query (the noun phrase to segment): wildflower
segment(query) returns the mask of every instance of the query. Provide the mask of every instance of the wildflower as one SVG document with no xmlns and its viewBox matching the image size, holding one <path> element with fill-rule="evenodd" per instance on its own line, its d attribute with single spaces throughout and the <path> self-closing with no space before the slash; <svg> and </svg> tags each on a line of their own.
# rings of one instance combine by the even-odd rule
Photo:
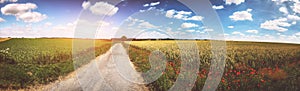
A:
<svg viewBox="0 0 300 91">
<path fill-rule="evenodd" d="M 253 71 L 250 72 L 251 76 L 252 75 L 256 73 Z"/>
<path fill-rule="evenodd" d="M 261 78 L 261 82 L 264 83 L 266 81 L 262 79 Z"/>
<path fill-rule="evenodd" d="M 225 79 L 222 79 L 222 82 L 225 83 Z"/>
<path fill-rule="evenodd" d="M 236 75 L 240 75 L 241 74 L 238 70 L 238 72 L 236 72 Z"/>
</svg>

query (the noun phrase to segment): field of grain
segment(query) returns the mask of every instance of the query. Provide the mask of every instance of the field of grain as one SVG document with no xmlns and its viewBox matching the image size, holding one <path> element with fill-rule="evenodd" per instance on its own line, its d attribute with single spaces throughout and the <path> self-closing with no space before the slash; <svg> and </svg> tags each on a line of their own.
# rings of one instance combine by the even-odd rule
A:
<svg viewBox="0 0 300 91">
<path fill-rule="evenodd" d="M 87 63 L 91 60 L 107 51 L 112 45 L 111 41 L 101 40 L 69 39 L 25 39 L 11 39 L 0 43 L 0 89 L 16 89 L 25 88 L 36 85 L 43 85 L 55 81 L 73 71 L 74 71 L 74 67 L 77 68 Z M 294 44 L 267 43 L 249 42 L 234 42 L 230 41 L 226 43 L 226 62 L 225 69 L 217 89 L 218 91 L 239 90 L 264 90 L 271 91 L 275 90 L 286 91 L 295 91 L 299 90 L 298 82 L 300 82 L 300 45 Z M 195 54 L 190 54 L 187 52 L 197 52 L 199 56 L 199 67 L 195 84 L 182 84 L 182 86 L 189 86 L 195 91 L 203 90 L 201 88 L 210 88 L 210 86 L 204 87 L 205 81 L 208 80 L 212 80 L 215 78 L 207 78 L 211 75 L 220 74 L 219 72 L 215 73 L 210 73 L 211 60 L 213 55 L 211 43 L 210 41 L 192 41 L 152 40 L 146 41 L 133 41 L 123 43 L 123 47 L 128 48 L 128 53 L 131 61 L 135 66 L 137 71 L 142 72 L 147 72 L 151 67 L 149 61 L 149 57 L 153 51 L 158 51 L 162 53 L 167 60 L 166 69 L 157 80 L 147 85 L 150 90 L 163 91 L 170 89 L 179 76 L 181 64 L 183 60 L 181 59 L 182 55 L 194 58 Z M 182 49 L 178 46 L 178 43 L 183 43 L 184 45 Z M 196 44 L 196 47 L 189 45 L 190 44 Z M 74 65 L 74 57 L 77 60 Z M 95 46 L 90 46 L 91 44 L 95 43 Z M 75 50 L 76 54 L 72 54 Z M 190 78 L 184 76 L 184 78 Z M 75 43 L 76 45 L 71 45 Z"/>
<path fill-rule="evenodd" d="M 74 66 L 72 58 L 72 52 L 73 48 L 72 45 L 74 40 L 82 42 L 82 46 L 86 46 L 81 48 L 79 44 L 76 48 L 79 52 L 77 52 L 81 59 L 86 63 L 94 58 L 86 58 L 85 55 L 88 55 L 91 51 L 95 49 L 95 57 L 100 54 L 104 53 L 109 49 L 111 45 L 111 41 L 99 40 L 95 40 L 95 48 L 88 48 L 85 43 L 89 42 L 94 40 L 72 39 L 29 39 L 24 38 L 20 39 L 11 39 L 7 41 L 0 42 L 0 88 L 5 89 L 14 89 L 25 88 L 33 85 L 42 84 L 46 84 L 54 81 L 58 79 L 62 76 L 64 76 L 73 71 L 74 71 Z"/>
<path fill-rule="evenodd" d="M 296 91 L 300 90 L 298 82 L 300 82 L 300 45 L 294 44 L 266 43 L 248 42 L 226 42 L 226 57 L 227 55 L 225 69 L 219 85 L 216 90 L 221 91 L 235 90 L 239 91 L 243 90 L 262 91 Z M 160 78 L 152 83 L 148 84 L 148 86 L 151 90 L 160 91 L 164 91 L 169 89 L 174 83 L 180 72 L 181 61 L 180 56 L 181 51 L 178 46 L 176 41 L 133 41 L 129 43 L 129 55 L 131 60 L 140 72 L 145 72 L 151 68 L 149 63 L 148 58 L 152 51 L 158 50 L 166 55 L 167 61 L 167 65 L 166 70 Z M 192 86 L 194 91 L 199 91 L 203 88 L 209 88 L 211 86 L 203 87 L 206 80 L 211 80 L 215 78 L 206 78 L 210 75 L 217 74 L 221 73 L 211 73 L 209 72 L 211 64 L 212 55 L 211 48 L 211 43 L 208 41 L 189 41 L 192 42 L 196 42 L 198 47 L 199 52 L 199 56 L 201 60 L 197 80 L 194 85 L 186 84 Z"/>
</svg>

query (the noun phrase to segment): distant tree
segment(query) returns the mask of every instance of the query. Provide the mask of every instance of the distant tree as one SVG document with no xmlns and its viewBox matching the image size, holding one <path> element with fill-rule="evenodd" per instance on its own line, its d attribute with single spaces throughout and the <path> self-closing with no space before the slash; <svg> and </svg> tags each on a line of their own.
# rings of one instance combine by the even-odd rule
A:
<svg viewBox="0 0 300 91">
<path fill-rule="evenodd" d="M 122 36 L 121 39 L 122 41 L 126 41 L 127 39 L 127 37 L 126 36 Z"/>
</svg>

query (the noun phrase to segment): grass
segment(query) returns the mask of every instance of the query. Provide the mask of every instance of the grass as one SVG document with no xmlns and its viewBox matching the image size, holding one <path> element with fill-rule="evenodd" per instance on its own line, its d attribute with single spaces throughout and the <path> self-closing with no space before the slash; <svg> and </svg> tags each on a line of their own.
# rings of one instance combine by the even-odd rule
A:
<svg viewBox="0 0 300 91">
<path fill-rule="evenodd" d="M 225 70 L 223 76 L 219 85 L 217 89 L 219 91 L 243 90 L 276 91 L 298 91 L 300 86 L 296 84 L 300 81 L 300 45 L 294 44 L 267 43 L 247 42 L 226 42 L 227 49 L 226 57 L 227 55 Z M 166 70 L 163 74 L 159 79 L 152 83 L 147 85 L 151 90 L 156 91 L 164 91 L 169 89 L 174 83 L 180 72 L 179 68 L 181 64 L 180 54 L 181 52 L 175 41 L 133 41 L 128 44 L 130 44 L 129 51 L 130 59 L 140 72 L 145 72 L 150 69 L 150 65 L 148 61 L 148 57 L 152 51 L 158 50 L 165 54 L 168 62 Z M 211 45 L 209 41 L 179 41 L 189 43 L 193 42 L 197 43 L 199 54 L 201 61 L 198 75 L 197 80 L 193 86 L 193 91 L 199 91 L 203 89 L 201 88 L 210 88 L 210 86 L 204 87 L 205 79 L 212 80 L 214 78 L 206 78 L 210 75 L 219 74 L 221 73 L 209 73 L 210 62 L 212 58 Z M 187 48 L 190 46 L 183 46 Z"/>
<path fill-rule="evenodd" d="M 57 80 L 60 76 L 64 76 L 73 71 L 74 71 L 74 66 L 72 56 L 72 49 L 72 45 L 73 41 L 78 41 L 81 43 L 94 43 L 94 40 L 72 39 L 27 39 L 11 39 L 7 41 L 1 42 L 0 43 L 0 88 L 7 89 L 9 88 L 14 89 L 26 88 L 26 87 L 35 85 L 40 84 L 46 84 L 53 81 Z M 86 63 L 95 57 L 95 56 L 87 58 L 85 56 L 91 54 L 92 50 L 95 49 L 95 55 L 99 55 L 106 52 L 111 46 L 111 42 L 103 40 L 95 40 L 95 48 L 89 48 L 92 46 L 82 45 L 78 45 L 77 49 L 73 49 L 77 51 L 78 55 L 81 55 L 80 60 Z"/>
</svg>

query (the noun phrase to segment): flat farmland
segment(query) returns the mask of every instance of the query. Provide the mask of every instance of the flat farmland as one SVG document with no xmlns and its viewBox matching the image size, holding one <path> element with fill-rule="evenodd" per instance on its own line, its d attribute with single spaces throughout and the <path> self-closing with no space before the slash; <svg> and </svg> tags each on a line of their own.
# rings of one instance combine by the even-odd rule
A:
<svg viewBox="0 0 300 91">
<path fill-rule="evenodd" d="M 228 41 L 226 44 L 226 63 L 223 75 L 219 84 L 216 90 L 222 91 L 235 90 L 239 91 L 241 90 L 245 90 L 274 91 L 296 91 L 300 89 L 298 82 L 300 82 L 300 45 L 294 44 L 267 43 L 251 42 L 239 42 Z M 141 72 L 145 72 L 151 68 L 149 61 L 149 55 L 154 51 L 158 51 L 163 52 L 167 60 L 166 70 L 159 79 L 147 85 L 151 90 L 160 91 L 168 90 L 173 85 L 177 78 L 180 73 L 181 60 L 180 57 L 181 50 L 178 46 L 178 41 L 164 40 L 166 41 L 155 41 L 136 41 L 128 42 L 131 46 L 128 47 L 129 51 L 129 55 L 131 60 L 133 64 L 137 66 L 137 70 Z M 214 78 L 208 78 L 208 75 L 219 74 L 221 73 L 211 73 L 209 72 L 211 64 L 212 55 L 211 48 L 211 43 L 208 41 L 179 41 L 182 42 L 186 42 L 187 43 L 192 42 L 197 44 L 197 48 L 199 55 L 201 61 L 199 65 L 200 65 L 197 81 L 193 85 L 185 84 L 189 86 L 192 86 L 194 91 L 201 91 L 207 78 L 209 80 Z M 183 47 L 189 47 L 188 45 Z M 209 86 L 205 88 L 210 88 Z"/>
<path fill-rule="evenodd" d="M 20 39 L 11 39 L 7 41 L 0 42 L 0 88 L 7 89 L 18 89 L 36 85 L 39 84 L 47 84 L 54 81 L 60 79 L 58 78 L 66 75 L 74 70 L 74 66 L 72 58 L 72 52 L 73 48 L 72 45 L 74 41 L 82 43 L 84 47 L 80 47 L 80 45 L 76 48 L 79 48 L 77 53 L 82 56 L 80 60 L 84 60 L 85 61 L 95 59 L 90 57 L 85 57 L 85 55 L 89 55 L 92 51 L 91 50 L 95 49 L 95 57 L 106 52 L 111 46 L 111 42 L 104 40 L 97 40 L 71 39 L 31 39 L 24 38 Z M 95 43 L 94 48 L 90 48 L 86 43 L 91 43 Z"/>
</svg>

